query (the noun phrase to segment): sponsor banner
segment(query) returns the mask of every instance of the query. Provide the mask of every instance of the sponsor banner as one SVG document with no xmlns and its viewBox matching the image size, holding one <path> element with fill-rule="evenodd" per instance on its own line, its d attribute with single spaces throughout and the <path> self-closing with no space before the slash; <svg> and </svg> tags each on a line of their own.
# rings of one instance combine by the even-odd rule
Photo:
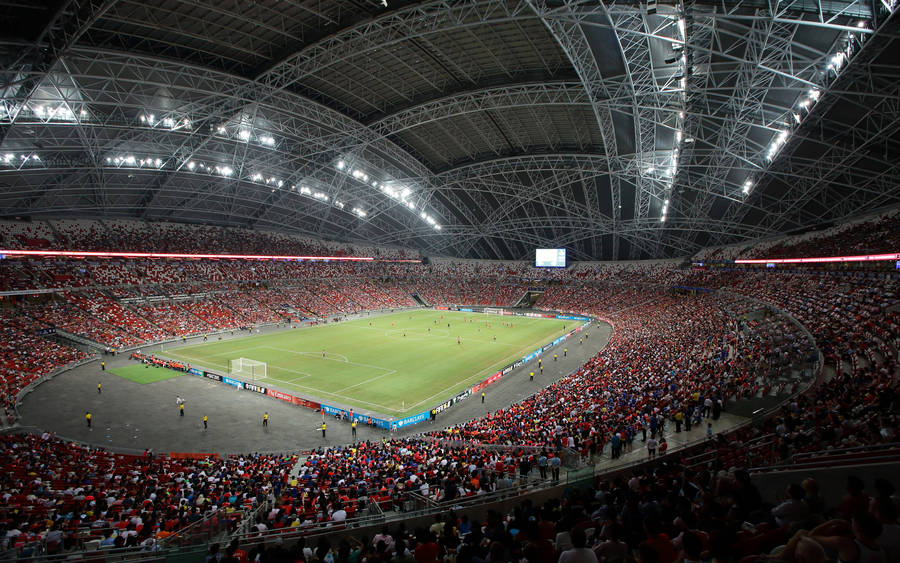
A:
<svg viewBox="0 0 900 563">
<path fill-rule="evenodd" d="M 517 360 L 513 365 L 513 367 L 514 369 L 520 367 L 524 364 L 524 362 L 520 360 Z"/>
<path fill-rule="evenodd" d="M 296 405 L 310 408 L 316 410 L 322 409 L 320 403 L 311 401 L 298 397 L 292 397 L 291 401 Z"/>
<path fill-rule="evenodd" d="M 188 371 L 189 373 L 202 377 L 204 376 L 204 372 L 202 370 L 195 368 L 189 368 Z"/>
<path fill-rule="evenodd" d="M 553 345 L 552 344 L 548 344 L 542 347 L 542 352 L 545 352 L 550 349 Z"/>
<path fill-rule="evenodd" d="M 473 309 L 471 308 L 459 308 L 459 311 L 462 312 L 473 312 Z"/>
<path fill-rule="evenodd" d="M 249 391 L 258 392 L 256 393 L 266 394 L 266 388 L 261 386 L 256 385 L 251 383 L 245 383 L 244 388 Z"/>
<path fill-rule="evenodd" d="M 434 309 L 437 310 L 448 310 L 450 309 L 446 306 L 434 306 Z"/>
<path fill-rule="evenodd" d="M 339 415 L 343 413 L 343 409 L 324 404 L 321 404 L 320 407 L 325 413 L 333 415 Z"/>
<path fill-rule="evenodd" d="M 572 315 L 556 315 L 555 318 L 563 320 L 591 321 L 592 320 L 588 317 Z"/>
<path fill-rule="evenodd" d="M 289 402 L 293 402 L 294 397 L 289 394 L 269 388 L 266 391 L 266 395 L 285 401 Z"/>
<path fill-rule="evenodd" d="M 226 377 L 222 377 L 221 381 L 226 384 L 234 386 L 238 388 L 243 389 L 244 385 L 245 384 L 241 381 Z"/>
<path fill-rule="evenodd" d="M 430 416 L 430 411 L 428 411 L 398 420 L 393 423 L 393 428 L 400 428 L 408 425 L 413 424 L 427 420 Z"/>
<path fill-rule="evenodd" d="M 505 310 L 501 313 L 504 315 L 514 315 L 514 312 L 510 311 L 507 311 Z"/>
<path fill-rule="evenodd" d="M 542 314 L 538 316 L 541 318 L 556 318 L 556 315 L 554 314 Z"/>
<path fill-rule="evenodd" d="M 487 386 L 495 382 L 500 379 L 503 375 L 502 371 L 499 371 L 494 374 L 472 388 L 472 392 L 475 393 L 482 390 Z"/>
<path fill-rule="evenodd" d="M 35 334 L 39 336 L 55 334 L 56 332 L 56 328 L 54 327 L 46 327 L 48 328 L 43 328 L 35 330 Z"/>
<path fill-rule="evenodd" d="M 204 375 L 207 378 L 217 381 L 222 381 L 222 377 L 220 375 L 213 373 L 209 372 L 205 372 Z"/>
<path fill-rule="evenodd" d="M 522 358 L 522 363 L 526 363 L 534 359 L 539 351 L 535 352 L 533 352 Z"/>
<path fill-rule="evenodd" d="M 504 376 L 511 372 L 513 368 L 513 366 L 511 365 L 506 367 L 502 370 L 502 373 Z"/>
<path fill-rule="evenodd" d="M 349 420 L 349 412 L 345 410 L 335 407 L 329 405 L 321 404 L 320 408 L 328 414 L 335 416 L 340 416 Z M 380 428 L 390 429 L 392 424 L 385 420 L 372 417 L 371 418 L 373 425 Z M 354 412 L 354 417 L 364 425 L 369 418 L 369 416 Z"/>
<path fill-rule="evenodd" d="M 435 407 L 436 414 L 443 412 L 445 410 L 454 404 L 455 400 L 456 399 L 451 399 Z"/>
</svg>

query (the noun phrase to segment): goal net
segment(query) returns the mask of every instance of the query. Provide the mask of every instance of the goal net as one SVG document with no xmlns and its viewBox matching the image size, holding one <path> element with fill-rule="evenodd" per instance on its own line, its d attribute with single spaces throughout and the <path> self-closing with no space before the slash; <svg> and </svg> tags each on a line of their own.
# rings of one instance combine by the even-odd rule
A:
<svg viewBox="0 0 900 563">
<path fill-rule="evenodd" d="M 504 309 L 500 308 L 485 308 L 484 311 L 485 314 L 491 314 L 500 315 L 504 314 Z"/>
<path fill-rule="evenodd" d="M 267 366 L 265 362 L 258 361 L 246 358 L 231 359 L 230 372 L 233 375 L 239 375 L 255 380 L 266 377 L 266 370 Z"/>
</svg>

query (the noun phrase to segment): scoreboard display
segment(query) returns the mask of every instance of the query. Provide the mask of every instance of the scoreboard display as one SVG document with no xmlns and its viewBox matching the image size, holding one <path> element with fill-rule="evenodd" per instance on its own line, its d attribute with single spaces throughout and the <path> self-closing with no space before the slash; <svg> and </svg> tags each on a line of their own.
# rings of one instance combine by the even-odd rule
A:
<svg viewBox="0 0 900 563">
<path fill-rule="evenodd" d="M 535 267 L 540 268 L 567 268 L 566 253 L 566 249 L 536 249 L 535 254 Z"/>
</svg>

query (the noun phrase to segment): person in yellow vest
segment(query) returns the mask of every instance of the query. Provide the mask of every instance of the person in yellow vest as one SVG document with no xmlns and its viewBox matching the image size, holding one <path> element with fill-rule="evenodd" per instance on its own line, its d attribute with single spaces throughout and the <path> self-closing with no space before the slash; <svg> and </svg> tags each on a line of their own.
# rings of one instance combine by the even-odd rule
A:
<svg viewBox="0 0 900 563">
<path fill-rule="evenodd" d="M 267 412 L 265 412 L 263 418 L 263 427 L 267 427 L 268 426 L 268 422 L 269 416 Z"/>
<path fill-rule="evenodd" d="M 105 361 L 101 361 L 100 366 L 101 364 L 101 370 L 104 371 L 105 371 Z"/>
<path fill-rule="evenodd" d="M 534 379 L 534 373 L 532 370 L 530 373 L 530 381 L 533 381 Z"/>
<path fill-rule="evenodd" d="M 558 355 L 556 354 L 554 354 L 553 359 L 555 363 L 558 359 Z"/>
<path fill-rule="evenodd" d="M 321 428 L 323 440 L 326 436 L 326 423 L 323 421 L 321 425 Z"/>
<path fill-rule="evenodd" d="M 485 393 L 486 392 L 482 391 L 481 396 L 481 403 L 484 404 L 485 402 Z"/>
<path fill-rule="evenodd" d="M 681 409 L 679 408 L 678 412 L 676 412 L 675 417 L 676 429 L 676 433 L 680 433 L 683 419 L 683 414 Z"/>
<path fill-rule="evenodd" d="M 100 382 L 98 382 L 97 386 L 98 394 L 102 394 L 102 386 Z"/>
<path fill-rule="evenodd" d="M 208 427 L 208 419 L 207 415 L 204 415 L 202 420 L 204 429 L 205 431 Z"/>
<path fill-rule="evenodd" d="M 354 443 L 357 437 L 357 423 L 356 419 L 353 419 L 351 423 L 352 438 Z"/>
<path fill-rule="evenodd" d="M 564 348 L 564 357 L 567 356 L 567 348 Z"/>
<path fill-rule="evenodd" d="M 539 369 L 541 374 L 543 373 L 543 369 L 544 369 L 542 364 L 539 364 Z"/>
<path fill-rule="evenodd" d="M 88 411 L 86 411 L 85 418 L 87 427 L 90 429 L 92 428 L 92 414 Z"/>
<path fill-rule="evenodd" d="M 184 404 L 182 401 L 180 404 L 179 402 L 179 407 L 180 417 L 183 417 L 184 415 Z"/>
</svg>

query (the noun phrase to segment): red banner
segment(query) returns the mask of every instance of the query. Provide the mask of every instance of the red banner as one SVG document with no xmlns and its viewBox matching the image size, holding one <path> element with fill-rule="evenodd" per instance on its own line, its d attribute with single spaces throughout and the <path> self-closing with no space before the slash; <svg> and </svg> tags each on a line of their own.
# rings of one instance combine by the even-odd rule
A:
<svg viewBox="0 0 900 563">
<path fill-rule="evenodd" d="M 321 407 L 320 403 L 311 401 L 297 397 L 293 397 L 292 403 L 299 406 L 307 407 L 318 411 Z"/>
<path fill-rule="evenodd" d="M 492 383 L 500 379 L 503 375 L 502 371 L 498 371 L 493 375 L 481 382 L 476 385 L 472 387 L 472 393 L 476 393 Z"/>
<path fill-rule="evenodd" d="M 289 402 L 293 402 L 294 398 L 292 395 L 275 390 L 271 389 L 267 389 L 266 394 L 269 396 L 285 401 Z"/>
</svg>

